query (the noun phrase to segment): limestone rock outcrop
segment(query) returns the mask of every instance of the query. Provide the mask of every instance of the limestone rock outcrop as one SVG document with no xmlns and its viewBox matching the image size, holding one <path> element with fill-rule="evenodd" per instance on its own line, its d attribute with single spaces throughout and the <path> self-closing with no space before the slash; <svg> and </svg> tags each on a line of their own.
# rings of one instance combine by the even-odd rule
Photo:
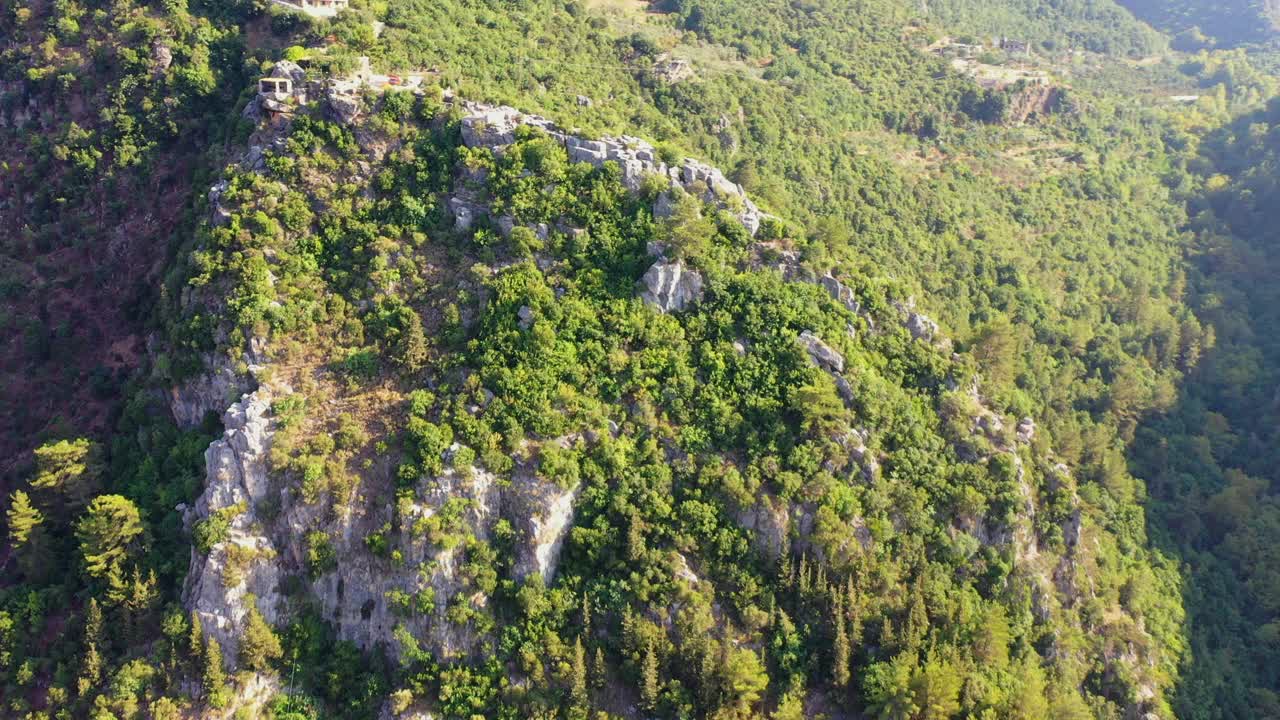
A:
<svg viewBox="0 0 1280 720">
<path fill-rule="evenodd" d="M 211 542 L 206 550 L 194 547 L 182 600 L 201 620 L 206 635 L 220 641 L 228 666 L 236 667 L 239 643 L 252 599 L 269 623 L 286 622 L 289 610 L 283 598 L 285 579 L 303 580 L 305 590 L 324 618 L 334 624 L 338 637 L 366 649 L 385 644 L 395 655 L 404 650 L 397 641 L 396 629 L 402 627 L 424 648 L 440 658 L 463 658 L 476 651 L 484 637 L 469 624 L 456 624 L 447 611 L 459 597 L 480 608 L 488 599 L 470 586 L 465 567 L 467 537 L 487 541 L 499 516 L 507 517 L 518 534 L 512 576 L 520 581 L 536 573 L 549 582 L 554 576 L 564 540 L 571 525 L 578 488 L 560 488 L 522 468 L 505 488 L 494 475 L 480 468 L 450 469 L 418 481 L 411 499 L 392 503 L 389 478 L 363 477 L 368 490 L 334 503 L 309 502 L 283 478 L 272 478 L 268 461 L 275 431 L 271 417 L 272 399 L 288 391 L 264 386 L 233 403 L 224 414 L 225 433 L 206 450 L 206 488 L 185 517 L 188 527 Z M 310 558 L 316 536 L 330 548 L 331 565 L 316 569 Z M 371 551 L 367 539 L 381 534 L 398 553 L 395 559 Z"/>
<path fill-rule="evenodd" d="M 217 638 L 229 660 L 234 663 L 239 643 L 239 636 L 249 610 L 248 597 L 255 596 L 258 608 L 270 623 L 279 617 L 281 568 L 275 563 L 276 549 L 258 521 L 256 508 L 270 494 L 267 467 L 273 432 L 269 415 L 272 395 L 269 390 L 263 387 L 230 406 L 223 417 L 224 435 L 206 449 L 207 487 L 195 504 L 190 523 L 224 522 L 227 528 L 215 540 L 206 556 L 194 547 L 183 594 L 184 602 L 201 620 L 206 636 Z"/>
<path fill-rule="evenodd" d="M 642 300 L 663 312 L 677 312 L 685 309 L 701 300 L 703 293 L 703 278 L 699 272 L 685 267 L 683 261 L 660 259 L 652 265 L 642 278 L 641 282 L 643 286 L 640 296 Z"/>
<path fill-rule="evenodd" d="M 517 533 L 517 553 L 513 568 L 514 578 L 518 583 L 535 574 L 540 575 L 548 583 L 554 576 L 563 542 L 572 524 L 574 503 L 581 487 L 564 488 L 531 475 L 521 475 L 514 478 L 505 492 L 504 501 L 506 513 L 512 521 Z"/>
<path fill-rule="evenodd" d="M 187 430 L 199 426 L 209 413 L 221 413 L 233 399 L 252 389 L 253 383 L 252 378 L 236 372 L 227 358 L 221 355 L 210 355 L 205 357 L 205 372 L 170 389 L 170 409 L 179 427 Z"/>
<path fill-rule="evenodd" d="M 460 122 L 463 141 L 468 147 L 485 147 L 498 152 L 515 141 L 515 129 L 521 126 L 537 128 L 562 144 L 573 162 L 585 162 L 597 167 L 614 161 L 620 168 L 624 185 L 634 191 L 639 189 L 645 178 L 654 175 L 665 178 L 670 184 L 735 215 L 751 235 L 755 235 L 766 216 L 749 198 L 742 187 L 730 181 L 716 168 L 688 157 L 678 165 L 669 165 L 662 160 L 658 151 L 651 143 L 637 137 L 627 136 L 586 139 L 560 129 L 551 121 L 538 116 L 525 114 L 511 107 L 465 102 L 461 104 L 467 113 Z"/>
<path fill-rule="evenodd" d="M 329 116 L 335 121 L 344 125 L 350 125 L 360 116 L 361 110 L 360 97 L 332 89 L 327 94 L 327 108 Z"/>
<path fill-rule="evenodd" d="M 799 336 L 799 340 L 813 362 L 819 367 L 832 373 L 841 373 L 844 369 L 845 360 L 843 356 L 824 342 L 810 331 L 804 331 Z"/>
</svg>

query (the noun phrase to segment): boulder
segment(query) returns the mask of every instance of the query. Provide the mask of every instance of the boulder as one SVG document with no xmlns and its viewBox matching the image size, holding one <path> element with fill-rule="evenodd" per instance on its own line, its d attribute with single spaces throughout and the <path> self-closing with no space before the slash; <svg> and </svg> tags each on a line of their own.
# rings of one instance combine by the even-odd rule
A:
<svg viewBox="0 0 1280 720">
<path fill-rule="evenodd" d="M 231 212 L 222 204 L 222 200 L 229 187 L 227 180 L 221 180 L 211 187 L 207 195 L 208 201 L 210 208 L 210 223 L 216 227 L 226 224 L 231 219 Z"/>
<path fill-rule="evenodd" d="M 734 516 L 738 525 L 749 532 L 752 544 L 756 551 L 769 560 L 777 561 L 789 549 L 790 505 L 768 494 L 762 494 L 755 505 L 740 509 Z"/>
<path fill-rule="evenodd" d="M 336 122 L 345 125 L 351 125 L 361 114 L 361 103 L 359 98 L 354 95 L 330 91 L 327 100 L 327 108 L 329 116 Z"/>
<path fill-rule="evenodd" d="M 939 327 L 937 323 L 930 318 L 920 313 L 911 312 L 908 315 L 905 326 L 913 339 L 920 340 L 927 342 L 933 342 L 939 333 Z"/>
<path fill-rule="evenodd" d="M 799 340 L 813 362 L 819 367 L 833 373 L 839 373 L 843 372 L 845 360 L 841 354 L 829 346 L 810 331 L 804 331 L 799 335 Z"/>
<path fill-rule="evenodd" d="M 843 284 L 832 275 L 828 274 L 820 278 L 819 282 L 824 289 L 830 294 L 833 299 L 855 314 L 861 314 L 861 307 L 852 290 Z"/>
<path fill-rule="evenodd" d="M 1015 430 L 1017 439 L 1024 444 L 1029 443 L 1033 440 L 1036 428 L 1036 425 L 1033 418 L 1029 417 L 1024 417 L 1018 423 Z"/>
<path fill-rule="evenodd" d="M 158 41 L 152 44 L 151 50 L 152 70 L 154 75 L 159 76 L 164 74 L 171 65 L 173 60 L 172 52 L 169 47 Z"/>
<path fill-rule="evenodd" d="M 703 293 L 703 279 L 700 273 L 690 269 L 686 269 L 682 261 L 662 259 L 654 263 L 642 278 L 643 287 L 640 296 L 643 301 L 663 312 L 679 312 L 701 300 Z"/>
<path fill-rule="evenodd" d="M 279 60 L 272 68 L 266 77 L 271 78 L 279 78 L 288 79 L 296 86 L 303 84 L 306 79 L 306 71 L 296 63 L 288 60 Z"/>
</svg>

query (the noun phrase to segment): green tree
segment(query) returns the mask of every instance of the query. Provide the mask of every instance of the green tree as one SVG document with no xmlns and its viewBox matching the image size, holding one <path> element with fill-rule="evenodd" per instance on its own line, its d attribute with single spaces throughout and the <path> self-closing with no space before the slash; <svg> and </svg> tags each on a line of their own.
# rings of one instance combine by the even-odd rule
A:
<svg viewBox="0 0 1280 720">
<path fill-rule="evenodd" d="M 577 710 L 585 712 L 588 706 L 588 676 L 585 649 L 583 645 L 581 635 L 575 641 L 573 653 L 571 670 L 572 674 L 570 696 L 573 707 Z"/>
<path fill-rule="evenodd" d="M 959 696 L 963 679 L 953 663 L 948 661 L 930 660 L 913 677 L 910 684 L 914 697 L 914 704 L 918 707 L 920 720 L 946 720 L 956 715 L 960 710 Z"/>
<path fill-rule="evenodd" d="M 64 440 L 43 445 L 35 450 L 36 473 L 31 483 L 33 488 L 59 496 L 64 504 L 74 509 L 85 506 L 97 491 L 100 486 L 101 463 L 97 446 L 88 439 L 82 438 L 74 440 Z"/>
<path fill-rule="evenodd" d="M 649 712 L 656 711 L 660 688 L 660 681 L 657 655 L 652 642 L 648 642 L 645 647 L 641 668 L 641 683 L 640 692 L 642 705 Z"/>
<path fill-rule="evenodd" d="M 608 670 L 604 655 L 602 648 L 597 647 L 593 657 L 591 678 L 592 686 L 598 689 L 604 687 L 607 681 L 608 675 Z"/>
<path fill-rule="evenodd" d="M 758 655 L 749 648 L 732 648 L 726 641 L 722 646 L 721 666 L 722 686 L 727 706 L 734 708 L 741 714 L 746 714 L 758 703 L 768 684 L 768 674 Z"/>
<path fill-rule="evenodd" d="M 24 576 L 31 582 L 41 582 L 50 572 L 53 558 L 48 536 L 44 526 L 44 515 L 32 504 L 28 495 L 20 489 L 13 493 L 7 513 L 10 541 Z"/>
<path fill-rule="evenodd" d="M 1018 683 L 1016 690 L 1009 699 L 1006 717 L 1012 720 L 1029 720 L 1050 717 L 1051 706 L 1046 696 L 1046 680 L 1044 670 L 1040 667 L 1038 655 L 1029 652 L 1017 669 Z"/>
<path fill-rule="evenodd" d="M 974 657 L 985 665 L 997 668 L 1003 668 L 1009 661 L 1009 652 L 1008 648 L 1011 634 L 1006 612 L 1003 606 L 994 603 L 983 616 L 975 634 L 974 645 Z"/>
<path fill-rule="evenodd" d="M 872 713 L 880 720 L 911 720 L 916 717 L 920 709 L 916 702 L 916 694 L 912 685 L 917 663 L 911 653 L 901 653 L 888 662 L 875 663 L 869 669 L 864 679 L 864 689 Z"/>
<path fill-rule="evenodd" d="M 7 513 L 10 541 L 14 547 L 23 547 L 31 540 L 32 534 L 38 530 L 44 518 L 40 511 L 33 506 L 27 493 L 17 489 L 12 495 Z"/>
<path fill-rule="evenodd" d="M 77 692 L 80 697 L 85 697 L 102 680 L 103 662 L 100 652 L 103 640 L 102 624 L 103 620 L 100 606 L 95 598 L 91 597 L 86 607 L 86 615 L 83 644 L 84 645 L 79 674 L 77 678 Z"/>
<path fill-rule="evenodd" d="M 838 596 L 833 610 L 835 625 L 832 653 L 832 660 L 833 664 L 832 679 L 835 686 L 842 689 L 847 687 L 850 681 L 851 646 L 847 632 L 844 610 Z"/>
<path fill-rule="evenodd" d="M 273 662 L 279 660 L 283 654 L 281 643 L 279 638 L 258 609 L 256 597 L 248 595 L 245 600 L 249 607 L 240 646 L 240 660 L 247 669 L 261 671 L 268 670 Z"/>
<path fill-rule="evenodd" d="M 94 499 L 76 525 L 76 533 L 86 568 L 91 576 L 100 579 L 121 574 L 122 564 L 144 533 L 144 527 L 137 507 L 127 498 L 117 495 L 105 495 Z"/>
<path fill-rule="evenodd" d="M 222 650 L 220 644 L 216 638 L 209 638 L 205 646 L 204 661 L 202 680 L 206 700 L 211 707 L 218 709 L 225 707 L 230 699 L 230 691 L 226 684 Z"/>
</svg>

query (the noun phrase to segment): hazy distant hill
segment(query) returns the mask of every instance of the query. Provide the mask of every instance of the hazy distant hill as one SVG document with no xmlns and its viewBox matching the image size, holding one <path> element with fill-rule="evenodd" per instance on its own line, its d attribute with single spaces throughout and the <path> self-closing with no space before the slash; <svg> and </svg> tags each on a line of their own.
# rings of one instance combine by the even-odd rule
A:
<svg viewBox="0 0 1280 720">
<path fill-rule="evenodd" d="M 1121 0 L 1123 4 L 1139 17 L 1155 27 L 1177 37 L 1175 43 L 1182 49 L 1196 49 L 1196 45 L 1225 47 L 1264 42 L 1274 39 L 1280 26 L 1280 3 L 1275 0 Z"/>
</svg>

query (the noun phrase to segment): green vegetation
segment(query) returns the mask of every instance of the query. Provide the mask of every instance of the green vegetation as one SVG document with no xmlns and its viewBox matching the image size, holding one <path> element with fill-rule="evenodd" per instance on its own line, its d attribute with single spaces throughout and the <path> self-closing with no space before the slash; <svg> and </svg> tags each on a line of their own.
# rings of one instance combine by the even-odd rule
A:
<svg viewBox="0 0 1280 720">
<path fill-rule="evenodd" d="M 1081 48 L 1117 63 L 1165 52 L 1168 41 L 1113 3 L 931 2 L 928 17 L 886 0 L 676 0 L 647 4 L 480 0 L 361 2 L 329 21 L 250 3 L 22 3 L 1 15 L 5 119 L 34 98 L 56 109 L 35 134 L 4 125 L 23 223 L 4 251 L 26 267 L 57 268 L 57 254 L 136 220 L 145 188 L 174 164 L 195 170 L 167 232 L 131 321 L 152 334 L 153 356 L 112 405 L 110 433 L 46 426 L 14 480 L 5 517 L 11 562 L 0 598 L 0 713 L 17 717 L 174 717 L 193 707 L 234 708 L 240 669 L 288 677 L 288 688 L 259 711 L 277 718 L 376 717 L 382 708 L 428 707 L 445 717 L 603 717 L 631 705 L 654 717 L 797 718 L 817 707 L 880 718 L 1244 718 L 1279 713 L 1275 544 L 1279 345 L 1273 233 L 1280 112 L 1275 81 L 1241 51 L 1187 54 L 1150 72 L 1126 65 L 1079 77 L 1057 106 L 1016 127 L 1004 122 L 1035 87 L 982 88 L 921 48 L 939 34 L 1019 37 L 1049 61 Z M 180 432 L 167 417 L 167 392 L 223 355 L 242 373 L 242 352 L 265 338 L 270 349 L 258 380 L 290 391 L 275 396 L 271 497 L 255 506 L 240 502 L 186 527 L 177 507 L 197 497 L 215 424 Z M 652 138 L 668 162 L 690 154 L 716 164 L 773 215 L 753 239 L 730 211 L 677 191 L 665 217 L 655 212 L 661 178 L 628 191 L 617 166 L 573 163 L 558 142 L 525 127 L 500 154 L 461 143 L 461 102 L 446 102 L 445 87 L 461 98 L 512 103 L 589 136 L 624 133 Z M 287 608 L 276 628 L 251 594 L 230 656 L 179 603 L 189 559 L 225 542 L 241 514 L 271 522 L 287 497 L 311 514 L 294 558 L 224 544 L 225 584 L 238 587 L 252 563 L 280 563 Z M 422 93 L 367 94 L 354 125 L 334 123 L 318 102 L 256 125 L 238 115 L 266 61 L 297 59 L 314 79 L 351 70 L 359 53 L 395 72 L 435 67 Z M 454 493 L 468 481 L 567 494 L 575 511 L 552 578 L 516 576 L 526 517 L 485 518 L 484 499 Z M 378 592 L 363 619 L 384 602 L 393 619 L 381 645 L 359 649 L 309 596 L 314 583 L 341 583 L 346 551 L 375 568 L 404 568 L 422 583 Z M 684 312 L 661 313 L 636 298 L 654 243 L 703 278 L 704 294 Z M 17 304 L 0 321 L 24 332 L 25 365 L 45 373 L 73 343 Z M 461 187 L 489 209 L 467 230 L 455 225 L 448 204 Z M 353 544 L 325 523 L 384 511 Z M 1157 102 L 1155 87 L 1193 87 L 1205 96 L 1190 106 Z M 413 628 L 423 617 L 458 643 L 448 657 Z M 249 138 L 265 147 L 262 169 L 234 163 Z M 35 297 L 90 281 L 51 272 Z M 670 58 L 688 60 L 691 77 L 669 77 Z M 205 188 L 222 179 L 215 224 Z M 812 360 L 817 339 L 839 362 Z"/>
</svg>

